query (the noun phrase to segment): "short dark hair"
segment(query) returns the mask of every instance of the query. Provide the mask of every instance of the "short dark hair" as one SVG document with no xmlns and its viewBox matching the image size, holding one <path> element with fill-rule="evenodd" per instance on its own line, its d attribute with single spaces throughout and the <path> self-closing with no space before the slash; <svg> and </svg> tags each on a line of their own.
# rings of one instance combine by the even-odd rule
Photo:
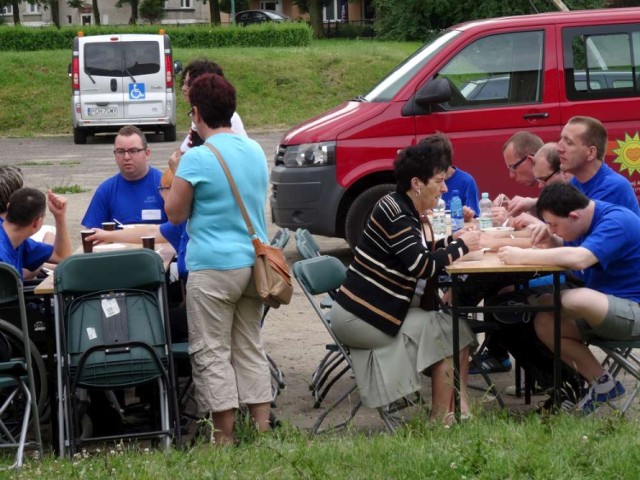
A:
<svg viewBox="0 0 640 480">
<path fill-rule="evenodd" d="M 20 168 L 10 165 L 0 165 L 0 214 L 6 213 L 10 195 L 23 186 L 23 176 Z"/>
<path fill-rule="evenodd" d="M 585 131 L 581 137 L 583 144 L 596 147 L 597 155 L 597 159 L 603 161 L 606 153 L 607 137 L 607 131 L 603 124 L 598 120 L 592 117 L 584 116 L 575 116 L 570 118 L 567 124 L 580 124 L 585 127 Z"/>
<path fill-rule="evenodd" d="M 442 132 L 437 132 L 434 134 L 426 137 L 419 142 L 421 144 L 428 144 L 432 145 L 441 149 L 448 163 L 448 167 L 452 165 L 452 146 L 450 141 Z"/>
<path fill-rule="evenodd" d="M 520 131 L 511 136 L 505 143 L 502 150 L 503 154 L 510 144 L 513 144 L 514 152 L 517 157 L 523 157 L 527 155 L 533 155 L 542 147 L 544 143 L 540 137 L 528 131 Z"/>
<path fill-rule="evenodd" d="M 138 135 L 142 142 L 142 148 L 146 150 L 148 147 L 147 140 L 145 134 L 137 127 L 132 125 L 128 125 L 123 127 L 119 130 L 117 135 L 127 137 L 134 135 Z"/>
<path fill-rule="evenodd" d="M 544 212 L 548 212 L 559 217 L 568 217 L 572 211 L 583 209 L 587 207 L 590 200 L 572 185 L 567 183 L 553 183 L 544 187 L 539 196 L 536 205 L 537 214 L 541 219 Z"/>
<path fill-rule="evenodd" d="M 28 226 L 39 217 L 43 217 L 46 212 L 46 197 L 42 192 L 36 189 L 27 187 L 24 187 L 17 190 L 10 196 L 7 211 L 6 220 L 21 227 Z"/>
<path fill-rule="evenodd" d="M 396 180 L 396 191 L 406 193 L 411 187 L 411 179 L 415 177 L 426 183 L 436 174 L 447 170 L 449 165 L 446 155 L 441 144 L 428 142 L 420 142 L 419 144 L 410 146 L 400 151 L 394 163 L 394 172 Z"/>
<path fill-rule="evenodd" d="M 204 74 L 199 77 L 191 84 L 189 92 L 189 97 L 192 107 L 197 107 L 202 118 L 209 128 L 231 127 L 231 120 L 236 108 L 236 90 L 230 82 L 221 76 L 216 74 Z"/>
<path fill-rule="evenodd" d="M 189 63 L 184 69 L 181 76 L 180 83 L 181 87 L 185 86 L 185 80 L 188 75 L 188 82 L 186 86 L 190 87 L 195 79 L 204 74 L 209 73 L 213 73 L 224 77 L 223 71 L 220 65 L 205 58 L 199 58 Z"/>
</svg>

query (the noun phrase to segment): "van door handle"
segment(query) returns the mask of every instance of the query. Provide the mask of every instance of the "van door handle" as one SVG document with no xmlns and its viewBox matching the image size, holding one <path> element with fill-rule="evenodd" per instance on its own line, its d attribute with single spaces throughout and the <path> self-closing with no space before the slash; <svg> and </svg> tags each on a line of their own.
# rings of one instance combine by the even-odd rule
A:
<svg viewBox="0 0 640 480">
<path fill-rule="evenodd" d="M 528 120 L 533 119 L 545 119 L 549 117 L 549 113 L 545 112 L 541 112 L 539 113 L 535 113 L 525 114 L 524 113 L 523 118 Z"/>
<path fill-rule="evenodd" d="M 112 92 L 116 92 L 117 90 L 117 82 L 115 78 L 113 78 L 112 80 L 111 78 L 110 87 Z"/>
</svg>

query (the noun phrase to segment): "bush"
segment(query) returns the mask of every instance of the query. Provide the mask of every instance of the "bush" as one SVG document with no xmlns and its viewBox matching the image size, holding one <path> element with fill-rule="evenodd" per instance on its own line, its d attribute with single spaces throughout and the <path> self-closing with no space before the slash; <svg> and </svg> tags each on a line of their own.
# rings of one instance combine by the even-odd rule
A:
<svg viewBox="0 0 640 480">
<path fill-rule="evenodd" d="M 282 23 L 267 23 L 245 27 L 235 26 L 214 27 L 208 26 L 188 26 L 184 27 L 163 25 L 127 26 L 103 26 L 67 27 L 59 29 L 53 27 L 33 28 L 20 26 L 0 28 L 0 51 L 25 51 L 71 49 L 73 40 L 79 29 L 87 36 L 104 34 L 139 33 L 158 33 L 161 28 L 170 36 L 173 47 L 186 48 L 247 47 L 291 47 L 308 46 L 312 38 L 312 31 L 307 24 L 296 22 L 284 22 Z"/>
</svg>

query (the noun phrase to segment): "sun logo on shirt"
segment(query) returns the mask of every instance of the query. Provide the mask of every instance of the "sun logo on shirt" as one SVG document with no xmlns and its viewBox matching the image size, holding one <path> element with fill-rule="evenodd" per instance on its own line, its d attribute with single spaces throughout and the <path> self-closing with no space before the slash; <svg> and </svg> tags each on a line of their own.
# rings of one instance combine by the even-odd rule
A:
<svg viewBox="0 0 640 480">
<path fill-rule="evenodd" d="M 612 150 L 618 157 L 612 162 L 620 164 L 620 172 L 627 170 L 630 178 L 635 171 L 640 172 L 640 138 L 637 131 L 633 137 L 625 133 L 625 137 L 624 141 L 620 140 L 616 140 L 618 147 Z"/>
</svg>

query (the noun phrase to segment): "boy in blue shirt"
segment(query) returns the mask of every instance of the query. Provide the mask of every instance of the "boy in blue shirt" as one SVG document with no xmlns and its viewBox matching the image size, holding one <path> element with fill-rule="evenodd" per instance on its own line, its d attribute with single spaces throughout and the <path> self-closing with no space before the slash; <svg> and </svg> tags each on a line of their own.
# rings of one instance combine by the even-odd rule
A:
<svg viewBox="0 0 640 480">
<path fill-rule="evenodd" d="M 624 387 L 605 370 L 583 341 L 594 337 L 603 339 L 622 340 L 640 336 L 640 285 L 637 281 L 637 273 L 640 269 L 640 217 L 626 208 L 603 201 L 591 200 L 570 184 L 553 184 L 544 188 L 537 202 L 538 213 L 548 224 L 535 227 L 532 238 L 536 246 L 550 248 L 522 249 L 515 247 L 502 247 L 497 254 L 504 263 L 561 265 L 570 269 L 583 271 L 585 287 L 562 291 L 561 356 L 563 361 L 592 383 L 590 389 L 578 404 L 578 410 L 587 415 L 596 410 L 599 405 L 625 395 Z M 535 316 L 535 329 L 539 338 L 549 349 L 553 349 L 553 313 L 541 312 Z"/>
</svg>

